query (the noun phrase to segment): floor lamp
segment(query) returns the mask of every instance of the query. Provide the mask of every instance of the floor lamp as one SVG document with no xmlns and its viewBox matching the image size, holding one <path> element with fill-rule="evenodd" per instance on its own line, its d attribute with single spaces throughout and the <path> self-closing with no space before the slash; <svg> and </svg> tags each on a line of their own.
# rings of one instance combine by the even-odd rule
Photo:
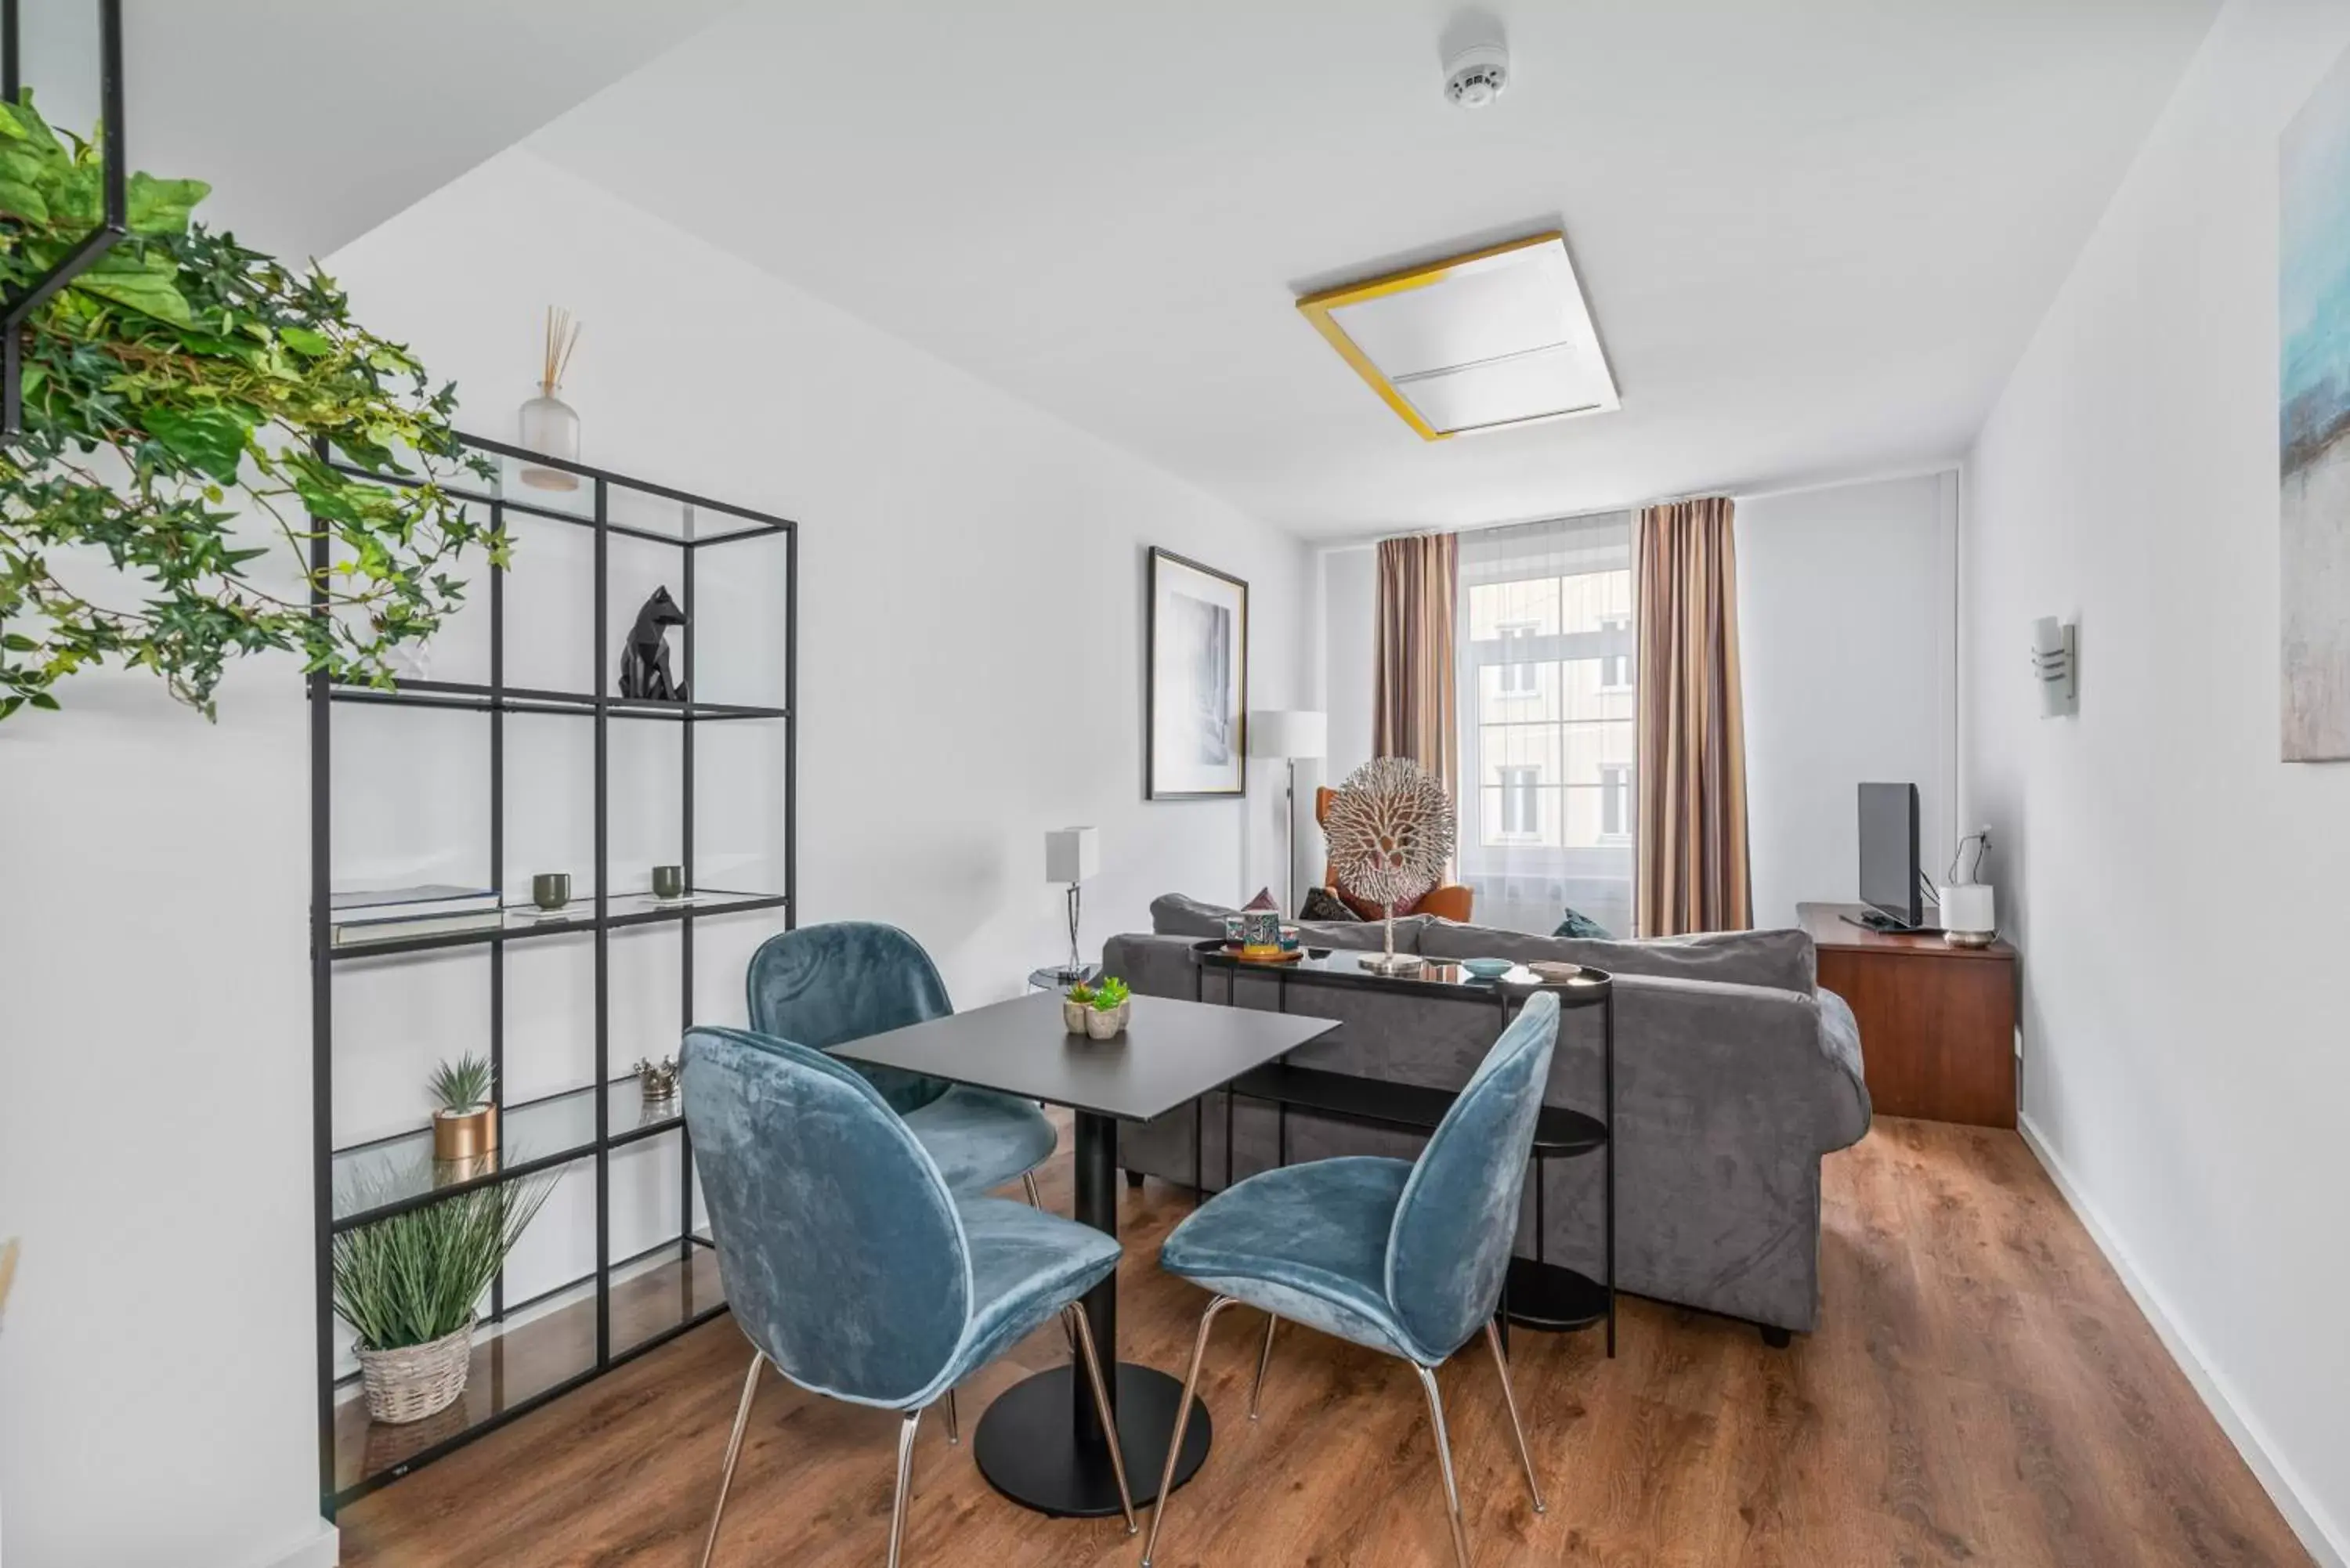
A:
<svg viewBox="0 0 2350 1568">
<path fill-rule="evenodd" d="M 1285 761 L 1287 772 L 1285 824 L 1287 857 L 1285 862 L 1284 914 L 1295 919 L 1296 906 L 1294 894 L 1295 821 L 1295 763 L 1300 760 L 1318 760 L 1326 756 L 1326 714 L 1313 711 L 1259 711 L 1248 716 L 1248 746 L 1251 755 Z"/>
</svg>

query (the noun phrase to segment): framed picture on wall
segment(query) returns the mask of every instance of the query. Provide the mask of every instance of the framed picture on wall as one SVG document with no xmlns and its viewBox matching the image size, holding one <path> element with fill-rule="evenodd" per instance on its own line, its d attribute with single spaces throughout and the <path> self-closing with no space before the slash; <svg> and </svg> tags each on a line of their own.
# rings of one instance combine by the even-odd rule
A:
<svg viewBox="0 0 2350 1568">
<path fill-rule="evenodd" d="M 1149 555 L 1146 742 L 1148 798 L 1154 800 L 1235 797 L 1244 794 L 1248 585 L 1243 580 L 1155 546 Z"/>
</svg>

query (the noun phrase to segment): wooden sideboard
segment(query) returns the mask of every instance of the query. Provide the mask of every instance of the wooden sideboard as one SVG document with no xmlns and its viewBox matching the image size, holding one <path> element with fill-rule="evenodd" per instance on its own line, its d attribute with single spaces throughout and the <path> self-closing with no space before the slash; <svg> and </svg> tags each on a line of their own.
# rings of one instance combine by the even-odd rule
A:
<svg viewBox="0 0 2350 1568">
<path fill-rule="evenodd" d="M 2017 1116 L 2014 1037 L 2020 992 L 2017 952 L 2004 940 L 1979 949 L 1952 947 L 1940 937 L 1879 933 L 1848 922 L 1864 912 L 1862 905 L 1799 904 L 1799 923 L 1816 948 L 1818 983 L 1849 1003 L 1859 1023 L 1866 1082 L 1877 1114 L 2014 1128 Z"/>
</svg>

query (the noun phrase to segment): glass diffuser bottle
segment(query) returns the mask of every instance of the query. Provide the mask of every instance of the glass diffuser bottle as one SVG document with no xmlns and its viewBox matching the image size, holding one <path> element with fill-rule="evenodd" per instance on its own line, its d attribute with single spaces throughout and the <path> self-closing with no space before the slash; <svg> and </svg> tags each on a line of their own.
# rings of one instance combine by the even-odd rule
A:
<svg viewBox="0 0 2350 1568">
<path fill-rule="evenodd" d="M 577 413 L 556 395 L 580 329 L 566 309 L 548 307 L 540 394 L 525 402 L 519 410 L 518 444 L 532 452 L 562 461 L 577 462 L 579 453 L 579 422 Z M 578 487 L 578 476 L 569 471 L 525 463 L 518 473 L 524 484 L 543 490 L 573 491 Z"/>
</svg>

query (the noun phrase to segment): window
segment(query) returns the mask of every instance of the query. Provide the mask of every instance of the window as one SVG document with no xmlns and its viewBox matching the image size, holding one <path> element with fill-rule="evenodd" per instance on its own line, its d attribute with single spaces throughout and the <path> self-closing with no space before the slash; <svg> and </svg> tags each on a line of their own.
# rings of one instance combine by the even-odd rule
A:
<svg viewBox="0 0 2350 1568">
<path fill-rule="evenodd" d="M 1600 622 L 1600 632 L 1614 647 L 1614 650 L 1603 653 L 1600 662 L 1600 688 L 1607 691 L 1629 691 L 1633 685 L 1631 640 L 1629 633 L 1630 619 L 1628 614 L 1604 616 Z"/>
<path fill-rule="evenodd" d="M 1459 798 L 1458 874 L 1475 893 L 1479 923 L 1548 934 L 1568 904 L 1614 929 L 1631 929 L 1637 658 L 1630 514 L 1617 513 L 1463 533 L 1459 546 L 1459 613 L 1455 637 L 1461 774 L 1476 783 Z"/>
<path fill-rule="evenodd" d="M 1537 667 L 1531 650 L 1540 628 L 1533 623 L 1519 623 L 1499 627 L 1501 649 L 1498 689 L 1501 694 L 1510 696 L 1535 694 L 1537 689 Z"/>
<path fill-rule="evenodd" d="M 1601 807 L 1599 834 L 1602 839 L 1627 839 L 1631 833 L 1630 766 L 1626 764 L 1607 763 L 1600 766 Z"/>
<path fill-rule="evenodd" d="M 1530 765 L 1501 768 L 1501 833 L 1511 837 L 1533 837 L 1539 830 L 1539 770 Z"/>
</svg>

